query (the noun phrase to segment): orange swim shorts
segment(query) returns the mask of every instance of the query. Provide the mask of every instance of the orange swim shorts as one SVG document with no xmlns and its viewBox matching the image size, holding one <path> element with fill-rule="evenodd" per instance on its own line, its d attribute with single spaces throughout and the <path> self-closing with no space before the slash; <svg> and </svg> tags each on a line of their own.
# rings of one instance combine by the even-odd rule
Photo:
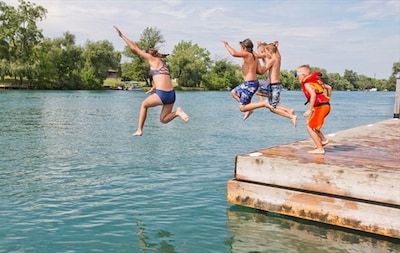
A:
<svg viewBox="0 0 400 253">
<path fill-rule="evenodd" d="M 308 120 L 307 124 L 310 128 L 314 129 L 319 130 L 321 129 L 324 123 L 324 121 L 327 115 L 330 113 L 331 107 L 329 104 L 324 104 L 313 108 L 315 109 L 314 110 Z"/>
</svg>

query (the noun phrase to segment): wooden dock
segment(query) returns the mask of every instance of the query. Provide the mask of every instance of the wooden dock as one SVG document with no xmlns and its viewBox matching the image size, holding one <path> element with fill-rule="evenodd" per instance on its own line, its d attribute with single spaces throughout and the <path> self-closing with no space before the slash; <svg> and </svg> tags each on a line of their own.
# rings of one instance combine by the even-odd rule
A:
<svg viewBox="0 0 400 253">
<path fill-rule="evenodd" d="M 227 182 L 227 202 L 234 204 L 343 227 L 400 239 L 400 119 L 390 119 L 384 121 L 339 132 L 329 135 L 330 143 L 325 149 L 325 155 L 308 154 L 307 150 L 312 149 L 312 141 L 306 140 L 270 148 L 236 156 L 235 169 L 235 177 Z"/>
</svg>

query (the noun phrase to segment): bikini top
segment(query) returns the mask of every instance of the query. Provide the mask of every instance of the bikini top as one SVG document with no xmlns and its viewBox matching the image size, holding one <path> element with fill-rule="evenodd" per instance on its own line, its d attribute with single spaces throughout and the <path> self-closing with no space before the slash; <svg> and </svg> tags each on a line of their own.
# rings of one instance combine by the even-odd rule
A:
<svg viewBox="0 0 400 253">
<path fill-rule="evenodd" d="M 149 74 L 152 76 L 163 74 L 164 75 L 170 75 L 167 65 L 163 62 L 163 66 L 162 64 L 161 68 L 157 69 L 150 69 Z"/>
</svg>

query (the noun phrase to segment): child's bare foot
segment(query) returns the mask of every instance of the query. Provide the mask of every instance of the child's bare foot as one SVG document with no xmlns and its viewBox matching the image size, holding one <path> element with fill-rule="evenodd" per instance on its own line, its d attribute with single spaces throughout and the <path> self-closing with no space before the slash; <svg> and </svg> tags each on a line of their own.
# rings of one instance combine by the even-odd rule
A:
<svg viewBox="0 0 400 253">
<path fill-rule="evenodd" d="M 253 112 L 253 110 L 245 112 L 243 119 L 244 122 Z"/>
<path fill-rule="evenodd" d="M 189 120 L 189 116 L 183 111 L 181 107 L 178 107 L 176 111 L 176 115 L 178 115 L 183 121 L 188 122 Z"/>
<path fill-rule="evenodd" d="M 137 130 L 134 134 L 133 132 L 133 136 L 142 136 L 142 131 L 141 130 Z"/>
<path fill-rule="evenodd" d="M 324 147 L 329 144 L 329 140 L 327 139 L 323 141 L 321 141 L 322 148 L 323 147 Z M 318 149 L 316 148 L 318 147 L 314 146 L 315 149 Z"/>
<path fill-rule="evenodd" d="M 316 149 L 308 151 L 308 153 L 313 154 L 324 154 L 325 152 L 325 150 L 323 149 Z"/>
<path fill-rule="evenodd" d="M 290 114 L 295 115 L 295 110 L 294 109 L 290 109 L 289 112 Z"/>
<path fill-rule="evenodd" d="M 294 128 L 296 128 L 297 124 L 297 116 L 295 115 L 293 115 L 291 119 L 291 121 L 293 125 Z"/>
</svg>

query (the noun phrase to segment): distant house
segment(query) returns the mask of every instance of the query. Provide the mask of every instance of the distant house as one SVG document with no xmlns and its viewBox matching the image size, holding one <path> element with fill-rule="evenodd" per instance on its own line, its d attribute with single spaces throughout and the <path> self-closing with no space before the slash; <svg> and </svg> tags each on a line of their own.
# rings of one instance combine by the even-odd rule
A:
<svg viewBox="0 0 400 253">
<path fill-rule="evenodd" d="M 107 78 L 118 78 L 118 70 L 110 69 L 108 69 L 107 72 Z"/>
</svg>

